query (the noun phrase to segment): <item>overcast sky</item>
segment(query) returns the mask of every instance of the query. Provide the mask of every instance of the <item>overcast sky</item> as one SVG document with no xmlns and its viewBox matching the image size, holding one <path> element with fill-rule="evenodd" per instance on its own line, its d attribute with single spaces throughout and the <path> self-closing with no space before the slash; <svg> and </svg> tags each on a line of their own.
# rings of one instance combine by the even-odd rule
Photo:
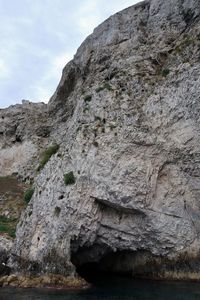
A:
<svg viewBox="0 0 200 300">
<path fill-rule="evenodd" d="M 0 103 L 0 107 L 6 107 L 12 104 L 21 103 L 21 99 L 25 99 L 37 102 L 42 101 L 47 102 L 55 90 L 59 82 L 62 70 L 65 65 L 73 56 L 83 40 L 93 31 L 93 29 L 108 17 L 118 11 L 138 2 L 138 0 L 0 0 Z"/>
</svg>

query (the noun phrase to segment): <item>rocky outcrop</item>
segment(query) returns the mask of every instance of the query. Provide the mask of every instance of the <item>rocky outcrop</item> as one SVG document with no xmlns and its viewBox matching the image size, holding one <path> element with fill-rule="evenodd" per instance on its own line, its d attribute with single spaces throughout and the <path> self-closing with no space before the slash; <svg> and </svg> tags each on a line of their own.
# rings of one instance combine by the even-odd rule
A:
<svg viewBox="0 0 200 300">
<path fill-rule="evenodd" d="M 35 165 L 38 161 L 40 151 L 49 143 L 49 139 L 52 123 L 48 116 L 49 116 L 48 112 L 47 105 L 43 103 L 32 103 L 24 99 L 21 104 L 9 106 L 9 108 L 0 110 L 0 158 L 1 156 L 0 165 L 0 176 L 5 176 L 17 173 L 24 178 L 29 176 L 32 180 L 35 176 Z"/>
<path fill-rule="evenodd" d="M 55 118 L 48 140 L 55 140 L 60 146 L 58 153 L 52 157 L 35 179 L 35 193 L 17 228 L 17 233 L 10 260 L 10 267 L 18 271 L 27 270 L 31 273 L 52 273 L 70 276 L 76 273 L 76 269 L 83 269 L 85 264 L 96 264 L 101 270 L 162 277 L 179 272 L 200 274 L 198 260 L 199 248 L 200 144 L 199 94 L 200 90 L 200 10 L 199 1 L 175 0 L 151 0 L 139 3 L 111 17 L 94 30 L 93 34 L 87 38 L 78 50 L 73 60 L 64 69 L 60 84 L 48 105 L 49 116 Z M 27 136 L 26 142 L 33 140 Z"/>
<path fill-rule="evenodd" d="M 19 276 L 12 274 L 14 275 L 7 275 L 0 278 L 0 287 L 12 287 L 19 288 L 17 287 L 24 288 L 36 288 L 34 287 L 41 288 L 57 288 L 74 289 L 74 290 L 82 288 L 83 289 L 88 288 L 89 286 L 87 282 L 84 279 L 71 277 L 66 278 L 60 275 L 56 275 L 52 274 L 40 276 L 32 276 L 30 277 L 21 275 Z"/>
</svg>

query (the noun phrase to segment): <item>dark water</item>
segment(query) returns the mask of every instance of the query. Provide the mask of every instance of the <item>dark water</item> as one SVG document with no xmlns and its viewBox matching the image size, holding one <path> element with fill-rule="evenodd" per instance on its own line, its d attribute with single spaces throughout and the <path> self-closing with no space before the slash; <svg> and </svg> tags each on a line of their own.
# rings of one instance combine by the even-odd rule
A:
<svg viewBox="0 0 200 300">
<path fill-rule="evenodd" d="M 182 283 L 166 282 L 162 282 L 139 280 L 121 279 L 119 278 L 111 281 L 107 281 L 91 288 L 83 291 L 62 291 L 46 289 L 35 290 L 31 289 L 26 290 L 14 289 L 0 289 L 0 300 L 109 300 L 122 300 L 120 299 L 129 300 L 196 300 L 196 299 L 200 300 L 200 283 Z"/>
</svg>

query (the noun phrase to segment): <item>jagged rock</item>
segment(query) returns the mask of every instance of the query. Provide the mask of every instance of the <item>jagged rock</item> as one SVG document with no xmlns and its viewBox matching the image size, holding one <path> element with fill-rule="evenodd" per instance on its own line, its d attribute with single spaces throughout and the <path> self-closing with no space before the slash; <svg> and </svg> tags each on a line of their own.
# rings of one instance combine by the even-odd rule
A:
<svg viewBox="0 0 200 300">
<path fill-rule="evenodd" d="M 200 268 L 198 262 L 199 253 L 200 179 L 200 121 L 199 117 L 200 69 L 200 10 L 199 1 L 175 0 L 152 0 L 142 2 L 114 15 L 95 29 L 93 34 L 87 38 L 78 50 L 73 60 L 64 69 L 60 84 L 48 105 L 49 116 L 54 118 L 49 139 L 54 140 L 60 145 L 59 153 L 53 156 L 35 180 L 35 193 L 17 228 L 17 234 L 12 251 L 10 265 L 14 270 L 21 271 L 25 269 L 35 273 L 46 272 L 68 275 L 74 274 L 76 268 L 88 263 L 98 263 L 103 269 L 123 272 L 138 273 L 138 267 L 143 263 L 142 274 L 161 275 L 181 272 L 198 274 Z M 67 186 L 64 182 L 64 174 L 73 172 L 75 183 Z M 26 136 L 25 141 L 32 142 L 32 136 Z M 14 130 L 11 126 L 9 136 L 13 136 Z M 110 264 L 106 263 L 108 255 Z"/>
<path fill-rule="evenodd" d="M 10 251 L 12 247 L 13 242 L 12 241 L 12 240 L 2 236 L 0 236 L 0 276 L 3 275 L 9 274 L 10 273 L 10 269 L 7 265 L 7 261 L 10 254 Z"/>
<path fill-rule="evenodd" d="M 19 173 L 23 177 L 35 177 L 35 165 L 38 161 L 39 151 L 44 148 L 49 142 L 48 138 L 50 134 L 52 123 L 48 117 L 49 115 L 47 105 L 43 103 L 32 103 L 24 99 L 21 104 L 13 105 L 6 109 L 0 109 L 0 158 L 1 156 L 0 165 L 0 176 L 5 176 L 14 173 Z"/>
</svg>

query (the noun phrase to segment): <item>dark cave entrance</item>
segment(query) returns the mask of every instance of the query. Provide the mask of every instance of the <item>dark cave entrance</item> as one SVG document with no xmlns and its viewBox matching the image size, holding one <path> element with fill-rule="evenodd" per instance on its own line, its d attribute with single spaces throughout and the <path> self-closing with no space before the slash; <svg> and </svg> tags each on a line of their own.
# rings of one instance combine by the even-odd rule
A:
<svg viewBox="0 0 200 300">
<path fill-rule="evenodd" d="M 87 247 L 79 247 L 76 243 L 76 242 L 71 244 L 71 260 L 74 265 L 75 265 L 77 273 L 83 278 L 87 280 L 89 282 L 93 283 L 98 281 L 108 273 L 106 268 L 102 267 L 105 265 L 101 262 L 110 252 L 108 248 L 102 245 L 94 244 L 93 246 Z"/>
<path fill-rule="evenodd" d="M 76 266 L 76 270 L 79 275 L 91 283 L 99 283 L 107 280 L 111 280 L 117 277 L 131 277 L 138 278 L 151 276 L 152 273 L 155 272 L 155 262 L 152 261 L 152 256 L 150 253 L 143 251 L 118 251 L 114 252 L 107 248 L 102 246 L 96 245 L 91 246 L 93 247 L 88 247 L 78 248 L 78 250 L 74 252 L 71 252 L 71 259 L 72 263 Z"/>
<path fill-rule="evenodd" d="M 97 261 L 88 261 L 80 263 L 77 263 L 76 259 L 72 259 L 73 264 L 76 266 L 76 270 L 79 275 L 86 280 L 91 283 L 100 283 L 101 281 L 110 280 L 117 277 L 131 277 L 132 274 L 130 269 L 124 269 L 119 266 L 119 264 L 123 264 L 124 261 L 122 257 L 128 254 L 125 252 L 120 252 L 118 253 L 111 253 L 105 254 L 102 258 Z"/>
<path fill-rule="evenodd" d="M 76 270 L 79 275 L 87 281 L 91 283 L 97 283 L 108 278 L 116 276 L 116 274 L 109 272 L 109 273 L 104 270 L 103 271 L 100 267 L 100 263 L 96 262 L 90 262 L 92 263 L 88 263 L 78 266 L 77 266 Z"/>
</svg>

